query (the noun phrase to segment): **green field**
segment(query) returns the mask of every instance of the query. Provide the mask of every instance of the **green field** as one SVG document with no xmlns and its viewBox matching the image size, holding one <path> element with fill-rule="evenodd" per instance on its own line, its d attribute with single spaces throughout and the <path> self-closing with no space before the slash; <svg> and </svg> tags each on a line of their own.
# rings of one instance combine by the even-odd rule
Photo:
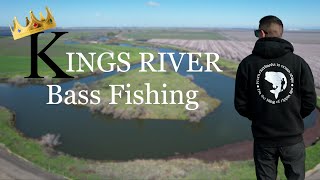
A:
<svg viewBox="0 0 320 180">
<path fill-rule="evenodd" d="M 160 90 L 181 90 L 183 95 L 183 100 L 184 104 L 171 104 L 164 105 L 164 104 L 151 105 L 141 104 L 139 107 L 145 109 L 146 112 L 137 118 L 144 119 L 180 119 L 184 120 L 189 119 L 187 115 L 187 110 L 185 109 L 185 105 L 187 102 L 186 92 L 190 90 L 195 90 L 199 91 L 196 97 L 193 101 L 200 102 L 205 102 L 206 106 L 205 114 L 212 111 L 220 104 L 220 101 L 208 96 L 204 89 L 202 89 L 196 85 L 190 80 L 186 78 L 171 70 L 167 70 L 169 71 L 160 73 L 152 72 L 148 69 L 148 72 L 138 72 L 139 68 L 126 73 L 122 73 L 96 82 L 92 89 L 99 89 L 101 94 L 100 96 L 106 101 L 109 101 L 111 98 L 111 89 L 109 85 L 111 84 L 113 85 L 130 83 L 131 87 L 126 89 L 130 89 L 131 93 L 130 96 L 133 97 L 133 92 L 137 90 L 146 90 L 145 83 L 150 83 L 151 89 L 156 89 L 159 93 L 159 102 L 161 103 L 163 99 L 160 93 Z M 137 107 L 136 105 L 125 105 L 127 100 L 125 94 L 123 94 L 123 98 L 119 99 L 117 96 L 117 101 L 118 105 L 114 105 L 115 107 L 114 111 L 128 110 L 130 115 L 130 111 L 136 111 L 135 107 Z M 171 101 L 171 97 L 169 93 L 167 93 L 166 96 L 168 103 Z M 161 65 L 155 64 L 157 65 L 153 65 L 155 69 L 159 69 Z M 175 102 L 178 103 L 179 101 L 179 97 L 175 96 Z M 168 84 L 165 89 L 162 85 L 163 83 Z M 151 96 L 151 102 L 154 102 L 154 96 Z M 146 93 L 142 97 L 146 100 Z M 116 93 L 121 89 L 118 87 Z M 164 69 L 169 69 L 168 67 Z"/>
<path fill-rule="evenodd" d="M 117 179 L 198 179 L 234 179 L 235 177 L 238 179 L 255 179 L 254 164 L 252 160 L 246 161 L 234 161 L 236 162 L 223 161 L 211 163 L 206 163 L 200 160 L 194 159 L 155 160 L 138 160 L 123 162 L 101 161 L 98 162 L 76 158 L 66 155 L 53 155 L 49 153 L 50 151 L 42 146 L 35 140 L 24 137 L 15 130 L 12 121 L 13 116 L 6 108 L 0 108 L 0 142 L 8 148 L 14 153 L 19 155 L 50 172 L 66 176 L 75 179 L 104 179 L 108 178 Z M 306 169 L 309 170 L 316 166 L 320 162 L 320 158 L 319 154 L 320 150 L 320 142 L 315 145 L 307 148 Z M 283 167 L 280 164 L 279 171 L 281 179 L 284 179 Z"/>
<path fill-rule="evenodd" d="M 102 52 L 108 52 L 112 51 L 115 55 L 114 60 L 105 55 L 104 66 L 102 66 L 106 69 L 110 68 L 106 63 L 113 62 L 118 63 L 117 59 L 117 55 L 121 52 L 126 52 L 130 53 L 130 59 L 128 60 L 131 64 L 135 64 L 140 62 L 140 57 L 139 52 L 153 52 L 156 57 L 156 52 L 151 50 L 147 50 L 139 48 L 129 47 L 123 47 L 111 45 L 95 44 L 64 44 L 64 39 L 59 39 L 56 43 L 51 46 L 46 53 L 64 72 L 68 69 L 68 56 L 64 53 L 69 52 L 79 52 L 83 53 L 86 58 L 90 61 L 92 57 L 87 53 L 92 52 L 96 52 L 95 61 Z M 14 41 L 10 38 L 0 38 L 0 44 L 7 44 L 0 49 L 0 72 L 1 80 L 5 81 L 9 78 L 20 76 L 24 77 L 30 75 L 30 39 L 26 38 L 22 39 L 18 41 Z M 52 77 L 56 74 L 39 58 L 38 64 L 39 70 L 39 74 L 42 76 L 48 76 Z M 53 35 L 50 34 L 42 36 L 40 42 L 39 47 L 39 51 L 52 39 Z M 75 72 L 67 74 L 74 76 L 76 75 L 83 76 L 90 74 L 89 70 L 86 66 L 82 68 L 86 71 L 83 73 Z M 79 67 L 78 61 L 78 57 L 75 55 L 73 59 L 73 68 L 75 69 Z M 95 63 L 94 68 L 97 69 L 97 65 Z"/>
<path fill-rule="evenodd" d="M 182 39 L 191 40 L 195 39 L 204 40 L 221 40 L 226 38 L 217 32 L 211 31 L 194 31 L 174 30 L 136 30 L 138 31 L 133 31 L 125 33 L 122 36 L 129 39 L 141 40 L 152 39 Z"/>
<path fill-rule="evenodd" d="M 320 96 L 318 96 L 317 99 L 317 106 L 320 110 Z"/>
<path fill-rule="evenodd" d="M 235 78 L 236 76 L 236 74 L 239 63 L 231 60 L 228 60 L 220 58 L 218 62 L 217 63 L 218 67 L 222 70 L 224 71 L 220 73 L 222 73 L 223 74 L 230 77 Z M 202 64 L 206 65 L 205 61 L 202 58 L 201 60 Z"/>
</svg>

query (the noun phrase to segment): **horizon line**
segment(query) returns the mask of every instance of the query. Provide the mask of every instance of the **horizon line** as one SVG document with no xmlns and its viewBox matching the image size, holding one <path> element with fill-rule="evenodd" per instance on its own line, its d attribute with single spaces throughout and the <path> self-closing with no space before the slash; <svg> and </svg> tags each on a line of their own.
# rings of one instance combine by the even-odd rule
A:
<svg viewBox="0 0 320 180">
<path fill-rule="evenodd" d="M 59 27 L 54 28 L 57 29 L 98 29 L 102 29 L 106 28 L 113 29 L 122 28 L 126 29 L 133 28 L 156 28 L 166 28 L 171 29 L 175 28 L 186 29 L 245 29 L 252 30 L 257 28 L 249 27 L 208 27 L 202 26 L 204 27 L 198 26 L 61 26 Z M 307 27 L 305 28 L 286 28 L 283 30 L 290 31 L 294 31 L 313 30 L 319 30 L 320 32 L 320 27 Z M 8 26 L 0 26 L 1 29 L 9 29 L 10 31 L 10 27 Z"/>
</svg>

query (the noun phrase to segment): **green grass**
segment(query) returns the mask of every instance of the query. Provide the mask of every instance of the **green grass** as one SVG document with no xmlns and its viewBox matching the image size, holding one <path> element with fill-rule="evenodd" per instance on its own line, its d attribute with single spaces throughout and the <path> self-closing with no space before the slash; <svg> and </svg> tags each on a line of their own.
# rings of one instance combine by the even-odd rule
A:
<svg viewBox="0 0 320 180">
<path fill-rule="evenodd" d="M 320 96 L 318 96 L 317 99 L 317 106 L 320 110 Z"/>
<path fill-rule="evenodd" d="M 206 92 L 188 79 L 171 70 L 170 71 L 163 73 L 151 72 L 148 68 L 148 72 L 137 72 L 141 69 L 136 69 L 129 72 L 116 75 L 109 78 L 106 78 L 95 83 L 96 84 L 92 89 L 99 89 L 101 94 L 100 96 L 104 99 L 111 100 L 111 89 L 109 86 L 110 84 L 115 85 L 125 85 L 130 82 L 131 87 L 125 89 L 130 89 L 131 93 L 130 97 L 133 97 L 133 92 L 137 90 L 141 90 L 146 91 L 145 83 L 150 83 L 151 90 L 153 89 L 159 91 L 159 102 L 161 103 L 163 100 L 161 90 L 181 90 L 183 93 L 183 102 L 187 105 L 187 98 L 185 94 L 190 90 L 195 90 L 199 91 L 196 98 L 191 100 L 198 102 L 203 101 L 208 104 L 208 108 L 207 112 L 213 111 L 220 103 L 220 101 L 209 96 L 208 96 Z M 174 104 L 146 105 L 145 103 L 140 105 L 146 109 L 147 113 L 139 118 L 146 119 L 180 119 L 184 120 L 188 119 L 186 110 L 184 104 Z M 125 105 L 127 100 L 125 96 L 121 98 L 116 97 L 117 105 L 115 105 L 115 108 L 126 109 L 137 105 Z M 171 97 L 168 91 L 166 98 L 168 103 L 172 102 L 171 101 Z M 156 69 L 160 68 L 160 64 L 155 64 L 152 66 Z M 163 83 L 168 84 L 165 89 L 162 85 Z M 151 102 L 154 102 L 154 94 L 151 98 Z M 176 98 L 174 102 L 178 103 L 179 98 Z M 146 101 L 146 93 L 144 93 L 143 97 Z M 120 91 L 120 88 L 116 88 L 116 92 Z M 167 66 L 165 69 L 169 69 Z"/>
<path fill-rule="evenodd" d="M 218 62 L 217 63 L 218 67 L 224 71 L 220 73 L 230 77 L 235 78 L 236 76 L 237 69 L 239 65 L 239 63 L 234 61 L 221 58 L 220 58 Z M 203 64 L 205 64 L 204 62 Z"/>
<path fill-rule="evenodd" d="M 134 31 L 126 33 L 122 36 L 129 39 L 143 40 L 150 39 L 183 39 L 190 40 L 194 39 L 207 40 L 220 40 L 225 39 L 224 37 L 217 32 L 211 31 L 194 31 L 174 30 L 141 30 L 137 31 Z"/>
<path fill-rule="evenodd" d="M 97 53 L 95 58 L 97 59 L 100 54 L 107 51 L 111 51 L 115 53 L 115 57 L 113 60 L 106 55 L 105 56 L 105 61 L 103 68 L 108 69 L 109 68 L 106 63 L 113 62 L 118 63 L 117 59 L 117 55 L 121 52 L 126 52 L 130 53 L 130 59 L 128 60 L 130 64 L 135 64 L 140 62 L 140 57 L 139 52 L 152 52 L 156 57 L 156 52 L 151 50 L 147 50 L 139 48 L 129 47 L 123 47 L 111 45 L 93 44 L 64 44 L 62 40 L 58 40 L 55 44 L 48 49 L 47 53 L 50 58 L 65 72 L 68 68 L 68 56 L 64 53 L 69 52 L 80 52 L 84 54 L 86 58 L 90 61 L 91 57 L 87 54 L 90 52 L 95 52 Z M 0 49 L 0 74 L 2 81 L 15 76 L 22 76 L 24 77 L 30 75 L 30 50 L 29 43 L 30 43 L 28 38 L 17 41 L 13 41 L 9 38 L 2 38 L 0 41 L 1 44 L 7 44 Z M 39 69 L 39 74 L 42 76 L 48 76 L 52 77 L 56 75 L 43 61 L 39 59 L 38 63 Z M 39 51 L 50 41 L 53 36 L 49 34 L 41 37 L 41 42 L 39 45 Z M 81 73 L 77 72 L 67 73 L 73 76 L 77 75 L 84 76 L 90 73 L 89 69 L 85 65 L 84 69 L 85 73 Z M 78 69 L 78 59 L 75 54 L 73 60 L 73 65 L 74 69 Z M 93 68 L 98 69 L 96 63 Z"/>
<path fill-rule="evenodd" d="M 214 70 L 214 72 L 216 72 L 224 75 L 235 79 L 236 77 L 237 67 L 238 69 L 239 63 L 237 62 L 232 60 L 228 60 L 220 57 L 217 63 L 216 63 L 218 67 L 222 70 L 224 71 L 222 72 L 218 72 Z M 200 59 L 199 57 L 199 61 L 205 66 L 207 66 L 206 59 L 206 55 L 204 54 L 203 53 Z M 214 69 L 213 67 L 210 69 Z M 214 57 L 211 58 L 214 59 Z"/>
<path fill-rule="evenodd" d="M 0 142 L 8 148 L 14 153 L 19 155 L 50 172 L 66 176 L 75 179 L 104 179 L 108 178 L 117 179 L 246 179 L 244 180 L 255 179 L 255 175 L 254 164 L 252 160 L 231 162 L 227 161 L 223 161 L 211 163 L 205 163 L 201 160 L 193 159 L 155 160 L 138 160 L 123 162 L 101 161 L 93 161 L 76 158 L 66 155 L 60 155 L 52 156 L 48 154 L 44 147 L 38 144 L 35 140 L 27 138 L 23 136 L 15 130 L 12 121 L 13 116 L 10 111 L 4 108 L 0 108 Z M 319 143 L 306 149 L 306 169 L 309 170 L 316 166 L 320 161 L 320 143 Z M 279 175 L 281 179 L 285 179 L 283 169 L 280 162 L 279 171 Z"/>
<path fill-rule="evenodd" d="M 314 145 L 307 148 L 306 149 L 306 157 L 305 164 L 306 170 L 310 170 L 320 163 L 320 142 L 318 142 L 318 143 Z M 284 172 L 284 168 L 282 164 L 279 160 L 279 165 L 278 170 L 279 172 L 278 176 L 279 174 L 280 179 L 286 179 Z"/>
</svg>

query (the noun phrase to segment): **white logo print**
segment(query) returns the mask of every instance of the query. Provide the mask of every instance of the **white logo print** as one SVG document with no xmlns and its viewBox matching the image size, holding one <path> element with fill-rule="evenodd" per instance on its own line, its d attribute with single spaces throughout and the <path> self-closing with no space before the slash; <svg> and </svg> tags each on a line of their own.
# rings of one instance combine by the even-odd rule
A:
<svg viewBox="0 0 320 180">
<path fill-rule="evenodd" d="M 259 71 L 256 78 L 256 85 L 259 96 L 265 101 L 271 104 L 278 104 L 286 102 L 291 96 L 293 94 L 294 80 L 293 74 L 291 73 L 290 69 L 283 65 L 278 63 L 271 63 L 263 66 Z M 260 81 L 260 76 L 261 78 L 262 80 Z"/>
<path fill-rule="evenodd" d="M 275 99 L 279 99 L 278 98 L 279 93 L 284 91 L 286 89 L 287 85 L 287 79 L 285 75 L 281 72 L 277 72 L 269 71 L 268 73 L 268 70 L 265 74 L 265 80 L 271 83 L 273 88 L 269 91 L 275 95 Z"/>
</svg>

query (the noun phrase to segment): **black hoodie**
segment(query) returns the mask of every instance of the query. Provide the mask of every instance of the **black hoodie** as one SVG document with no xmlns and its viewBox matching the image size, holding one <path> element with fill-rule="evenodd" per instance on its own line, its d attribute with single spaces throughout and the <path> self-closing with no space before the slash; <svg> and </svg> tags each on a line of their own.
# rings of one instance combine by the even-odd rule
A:
<svg viewBox="0 0 320 180">
<path fill-rule="evenodd" d="M 316 103 L 316 96 L 313 76 L 309 66 L 304 59 L 293 53 L 294 49 L 291 43 L 283 39 L 271 37 L 273 38 L 262 38 L 257 41 L 253 50 L 252 54 L 245 58 L 240 64 L 237 71 L 235 90 L 235 97 L 234 101 L 235 107 L 239 114 L 246 117 L 252 121 L 252 130 L 255 141 L 270 146 L 282 146 L 294 144 L 302 141 L 302 134 L 304 130 L 303 118 L 307 116 L 315 109 Z"/>
</svg>

